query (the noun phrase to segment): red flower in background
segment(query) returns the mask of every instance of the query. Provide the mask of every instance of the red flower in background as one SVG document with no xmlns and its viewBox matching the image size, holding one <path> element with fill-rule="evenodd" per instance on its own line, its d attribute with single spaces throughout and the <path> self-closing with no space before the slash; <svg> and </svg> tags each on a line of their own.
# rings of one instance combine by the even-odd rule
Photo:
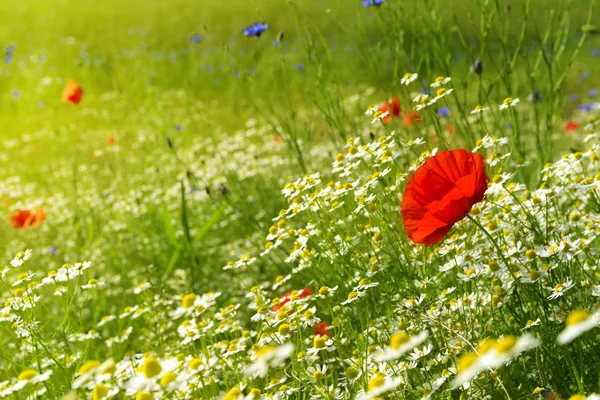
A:
<svg viewBox="0 0 600 400">
<path fill-rule="evenodd" d="M 408 110 L 408 111 L 405 115 L 403 121 L 406 127 L 412 127 L 415 123 L 419 123 L 423 122 L 421 117 L 416 111 L 412 110 Z"/>
<path fill-rule="evenodd" d="M 112 135 L 108 137 L 107 142 L 110 145 L 114 145 L 116 143 L 116 139 Z"/>
<path fill-rule="evenodd" d="M 463 219 L 470 211 L 473 205 L 482 201 L 489 181 L 485 169 L 483 156 L 462 149 L 454 150 L 441 152 L 427 160 L 422 166 L 417 169 L 408 182 L 402 200 L 402 217 L 405 230 L 410 240 L 416 243 L 421 243 L 427 246 L 438 243 L 450 230 L 455 223 Z"/>
<path fill-rule="evenodd" d="M 392 119 L 389 106 L 387 103 L 382 103 L 379 110 L 382 114 L 388 114 L 380 119 L 384 123 L 389 123 L 391 120 Z"/>
<path fill-rule="evenodd" d="M 397 117 L 400 116 L 401 110 L 401 108 L 397 97 L 393 97 L 393 98 L 388 99 L 388 103 L 391 109 L 392 116 L 393 115 Z"/>
<path fill-rule="evenodd" d="M 382 118 L 382 123 L 388 123 L 392 120 L 392 116 L 399 117 L 401 112 L 401 108 L 397 96 L 392 98 L 388 99 L 388 101 L 381 104 L 379 111 L 382 113 L 388 113 L 387 117 Z"/>
<path fill-rule="evenodd" d="M 579 127 L 579 123 L 575 122 L 577 121 L 569 120 L 571 121 L 568 121 L 565 127 L 565 131 L 567 132 L 571 132 L 576 131 Z"/>
<path fill-rule="evenodd" d="M 295 290 L 287 292 L 280 300 L 280 304 L 272 306 L 272 311 L 276 312 L 282 307 L 293 299 L 298 299 L 296 298 L 302 299 L 307 297 L 311 295 L 312 291 L 309 286 L 299 291 Z"/>
<path fill-rule="evenodd" d="M 327 322 L 323 321 L 314 326 L 314 331 L 316 336 L 326 336 L 324 335 L 331 337 L 331 333 L 328 329 L 327 330 L 328 326 Z"/>
<path fill-rule="evenodd" d="M 75 104 L 79 104 L 81 100 L 83 93 L 82 88 L 78 85 L 76 81 L 71 78 L 67 83 L 62 95 L 62 102 L 67 103 L 69 102 Z"/>
<path fill-rule="evenodd" d="M 34 210 L 20 210 L 10 216 L 10 223 L 13 228 L 19 229 L 31 227 L 36 226 L 47 218 L 43 208 L 39 207 Z"/>
</svg>

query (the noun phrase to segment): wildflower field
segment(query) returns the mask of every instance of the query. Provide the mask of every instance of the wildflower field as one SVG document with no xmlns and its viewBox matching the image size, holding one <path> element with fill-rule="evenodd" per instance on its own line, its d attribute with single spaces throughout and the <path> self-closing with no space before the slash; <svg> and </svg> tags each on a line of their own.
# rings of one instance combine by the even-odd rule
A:
<svg viewBox="0 0 600 400">
<path fill-rule="evenodd" d="M 222 399 L 226 400 L 293 399 L 566 399 L 600 400 L 600 11 L 595 0 L 265 0 L 219 2 L 208 0 L 5 0 L 0 2 L 0 122 L 0 399 Z"/>
</svg>

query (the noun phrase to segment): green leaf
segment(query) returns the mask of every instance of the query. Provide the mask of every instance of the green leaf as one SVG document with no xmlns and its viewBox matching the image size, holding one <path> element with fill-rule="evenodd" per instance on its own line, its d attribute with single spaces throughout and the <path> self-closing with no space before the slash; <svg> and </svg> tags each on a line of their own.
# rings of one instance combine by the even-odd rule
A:
<svg viewBox="0 0 600 400">
<path fill-rule="evenodd" d="M 176 230 L 171 221 L 170 215 L 164 203 L 161 207 L 161 214 L 163 222 L 165 232 L 169 240 L 174 247 L 180 248 L 181 246 L 177 238 Z"/>
<path fill-rule="evenodd" d="M 189 225 L 188 218 L 188 214 L 187 203 L 185 193 L 185 187 L 182 180 L 180 183 L 181 201 L 181 220 L 184 231 L 185 236 L 187 240 L 187 244 L 192 242 Z"/>
<path fill-rule="evenodd" d="M 228 207 L 228 203 L 223 203 L 211 216 L 204 224 L 199 230 L 194 239 L 193 243 L 196 243 L 205 236 L 213 225 L 217 223 Z"/>
<path fill-rule="evenodd" d="M 179 259 L 181 255 L 181 248 L 176 248 L 171 257 L 164 274 L 163 275 L 163 281 L 167 279 L 170 275 L 171 274 L 174 267 Z"/>
</svg>

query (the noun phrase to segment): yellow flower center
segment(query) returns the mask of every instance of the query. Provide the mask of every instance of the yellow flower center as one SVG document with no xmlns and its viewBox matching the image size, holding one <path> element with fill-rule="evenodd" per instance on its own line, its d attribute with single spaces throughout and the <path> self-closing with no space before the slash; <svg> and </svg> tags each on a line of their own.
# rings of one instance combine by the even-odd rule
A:
<svg viewBox="0 0 600 400">
<path fill-rule="evenodd" d="M 157 376 L 162 371 L 162 367 L 159 361 L 154 358 L 150 357 L 145 360 L 139 369 L 139 372 L 142 372 L 146 378 L 151 378 Z"/>
<path fill-rule="evenodd" d="M 105 385 L 101 383 L 98 383 L 93 389 L 92 396 L 92 400 L 99 400 L 107 396 L 109 391 L 109 388 Z"/>
<path fill-rule="evenodd" d="M 325 336 L 319 336 L 314 338 L 313 343 L 314 348 L 318 349 L 322 349 L 326 347 L 327 337 Z"/>
<path fill-rule="evenodd" d="M 27 381 L 33 379 L 37 374 L 37 372 L 35 370 L 29 369 L 21 372 L 18 376 L 18 380 L 21 381 Z"/>
<path fill-rule="evenodd" d="M 196 300 L 196 295 L 192 293 L 193 294 L 188 294 L 183 297 L 182 300 L 182 307 L 187 309 L 193 306 Z"/>
<path fill-rule="evenodd" d="M 152 395 L 151 393 L 146 391 L 141 391 L 143 392 L 138 392 L 136 396 L 136 400 L 152 400 Z"/>
<path fill-rule="evenodd" d="M 515 345 L 517 341 L 517 339 L 513 336 L 508 335 L 502 338 L 497 341 L 494 347 L 500 353 L 502 353 L 510 351 Z"/>
<path fill-rule="evenodd" d="M 289 334 L 290 330 L 290 325 L 288 324 L 283 324 L 279 326 L 278 333 L 283 336 Z"/>
<path fill-rule="evenodd" d="M 574 395 L 570 397 L 569 396 L 569 400 L 586 400 L 586 398 L 585 396 L 580 394 L 575 394 L 577 395 Z"/>
<path fill-rule="evenodd" d="M 458 373 L 461 373 L 467 370 L 470 366 L 474 364 L 478 357 L 475 353 L 468 353 L 464 355 L 457 361 L 457 369 Z"/>
<path fill-rule="evenodd" d="M 190 369 L 197 370 L 203 363 L 203 361 L 201 359 L 197 358 L 193 358 L 189 361 L 189 365 Z"/>
<path fill-rule="evenodd" d="M 96 360 L 89 360 L 85 362 L 84 362 L 80 368 L 79 371 L 82 375 L 97 367 L 101 364 L 100 361 Z"/>
<path fill-rule="evenodd" d="M 264 315 L 269 313 L 269 309 L 267 307 L 263 306 L 261 307 L 257 310 L 258 315 L 259 314 Z"/>
<path fill-rule="evenodd" d="M 377 375 L 368 381 L 368 391 L 372 391 L 384 385 L 385 383 L 385 375 L 382 373 L 377 373 Z"/>
<path fill-rule="evenodd" d="M 583 310 L 576 310 L 572 312 L 571 312 L 567 318 L 566 321 L 566 325 L 569 326 L 573 326 L 578 324 L 586 320 L 590 317 L 590 315 L 587 311 Z"/>
<path fill-rule="evenodd" d="M 404 331 L 400 331 L 391 336 L 390 340 L 390 344 L 391 346 L 394 350 L 398 350 L 402 345 L 407 343 L 410 339 L 409 335 Z"/>
<path fill-rule="evenodd" d="M 159 381 L 162 386 L 167 385 L 172 382 L 176 379 L 176 375 L 172 372 L 168 372 L 163 375 L 163 376 Z"/>
<path fill-rule="evenodd" d="M 540 272 L 536 270 L 531 270 L 529 274 L 530 279 L 533 281 L 537 280 L 541 275 L 541 273 Z"/>
</svg>

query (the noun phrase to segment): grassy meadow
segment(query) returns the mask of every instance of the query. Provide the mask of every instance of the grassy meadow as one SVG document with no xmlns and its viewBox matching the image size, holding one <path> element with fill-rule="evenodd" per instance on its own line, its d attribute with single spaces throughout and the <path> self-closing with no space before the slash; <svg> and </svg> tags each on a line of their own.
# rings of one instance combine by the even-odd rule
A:
<svg viewBox="0 0 600 400">
<path fill-rule="evenodd" d="M 600 400 L 600 188 L 600 28 L 596 0 L 232 0 L 125 0 L 0 1 L 0 115 L 3 129 L 0 138 L 0 399 L 244 399 L 541 399 Z"/>
</svg>

